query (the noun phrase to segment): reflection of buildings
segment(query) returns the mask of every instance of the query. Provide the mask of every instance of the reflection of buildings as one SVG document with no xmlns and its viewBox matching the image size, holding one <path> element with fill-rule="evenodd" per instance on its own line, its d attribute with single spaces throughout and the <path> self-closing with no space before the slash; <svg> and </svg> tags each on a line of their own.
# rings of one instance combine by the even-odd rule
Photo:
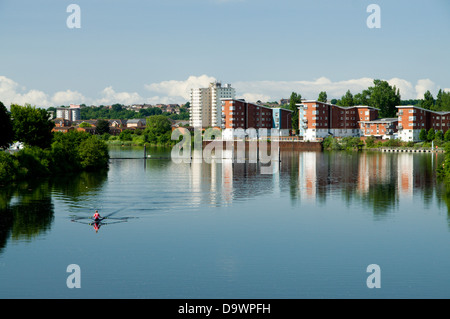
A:
<svg viewBox="0 0 450 319">
<path fill-rule="evenodd" d="M 397 189 L 399 196 L 403 195 L 403 196 L 407 195 L 408 197 L 412 197 L 413 192 L 414 174 L 414 155 L 409 153 L 402 153 L 398 154 L 398 158 Z"/>
<path fill-rule="evenodd" d="M 350 152 L 294 152 L 290 151 L 281 153 L 282 160 L 278 170 L 274 170 L 274 174 L 261 174 L 261 163 L 252 163 L 247 159 L 243 164 L 230 158 L 221 159 L 221 163 L 192 163 L 192 180 L 193 204 L 207 203 L 218 206 L 236 201 L 256 198 L 262 195 L 269 195 L 278 198 L 288 195 L 293 199 L 298 199 L 304 202 L 324 202 L 329 196 L 339 196 L 349 201 L 356 200 L 374 209 L 377 213 L 390 211 L 397 204 L 399 197 L 411 197 L 414 190 L 432 189 L 435 178 L 433 164 L 429 154 L 367 152 L 356 153 Z"/>
<path fill-rule="evenodd" d="M 304 152 L 299 154 L 299 174 L 300 194 L 301 198 L 306 198 L 311 200 L 315 200 L 316 194 L 317 173 L 316 162 L 317 152 Z"/>
<path fill-rule="evenodd" d="M 228 203 L 232 202 L 233 194 L 233 160 L 231 159 L 224 159 L 222 162 L 222 184 L 224 199 L 225 202 Z"/>
</svg>

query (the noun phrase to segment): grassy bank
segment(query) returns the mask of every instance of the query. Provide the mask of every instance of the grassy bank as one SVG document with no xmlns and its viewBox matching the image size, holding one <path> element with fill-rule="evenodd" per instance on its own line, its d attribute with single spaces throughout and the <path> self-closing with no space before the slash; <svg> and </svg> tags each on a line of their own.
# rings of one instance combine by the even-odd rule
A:
<svg viewBox="0 0 450 319">
<path fill-rule="evenodd" d="M 416 142 L 406 142 L 396 139 L 387 140 L 383 141 L 370 137 L 364 141 L 357 137 L 350 137 L 340 138 L 326 137 L 323 142 L 323 148 L 326 150 L 376 150 L 382 148 L 389 148 L 420 149 L 425 149 L 429 150 L 433 147 L 437 147 L 441 149 L 445 149 L 447 145 L 450 145 L 450 142 L 439 139 L 436 139 L 432 141 Z"/>
<path fill-rule="evenodd" d="M 0 184 L 5 184 L 19 181 L 50 177 L 74 172 L 99 170 L 108 168 L 109 156 L 107 146 L 105 142 L 98 137 L 84 132 L 70 132 L 68 133 L 54 133 L 51 147 L 47 148 L 41 148 L 36 146 L 30 147 L 26 147 L 16 153 L 12 154 L 5 152 L 0 152 Z"/>
</svg>

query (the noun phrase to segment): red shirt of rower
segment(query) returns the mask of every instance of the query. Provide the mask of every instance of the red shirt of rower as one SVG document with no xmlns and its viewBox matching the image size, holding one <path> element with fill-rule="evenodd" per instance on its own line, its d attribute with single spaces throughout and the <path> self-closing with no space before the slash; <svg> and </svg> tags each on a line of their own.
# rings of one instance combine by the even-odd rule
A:
<svg viewBox="0 0 450 319">
<path fill-rule="evenodd" d="M 101 217 L 98 212 L 97 210 L 93 216 L 93 219 L 96 221 L 100 219 Z"/>
</svg>

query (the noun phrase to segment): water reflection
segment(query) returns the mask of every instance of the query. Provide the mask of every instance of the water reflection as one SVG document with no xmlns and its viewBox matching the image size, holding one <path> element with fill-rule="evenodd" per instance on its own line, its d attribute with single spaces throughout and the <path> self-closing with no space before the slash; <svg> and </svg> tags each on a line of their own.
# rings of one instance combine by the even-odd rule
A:
<svg viewBox="0 0 450 319">
<path fill-rule="evenodd" d="M 289 195 L 293 206 L 301 203 L 324 204 L 328 199 L 338 196 L 348 205 L 356 202 L 373 213 L 375 217 L 381 218 L 397 207 L 400 200 L 408 201 L 419 195 L 427 206 L 435 198 L 445 201 L 445 194 L 450 194 L 450 189 L 443 189 L 436 180 L 435 169 L 443 159 L 443 155 L 433 154 L 424 154 L 402 153 L 389 154 L 378 152 L 297 152 L 287 151 L 281 153 L 281 162 L 273 174 L 261 174 L 261 164 L 248 162 L 240 163 L 231 159 L 223 159 L 219 162 L 205 163 L 191 163 L 191 188 L 194 195 L 191 204 L 197 206 L 206 203 L 214 206 L 229 205 L 235 201 L 248 200 L 270 194 Z"/>
<path fill-rule="evenodd" d="M 14 187 L 5 187 L 0 190 L 0 254 L 9 239 L 27 241 L 45 234 L 51 227 L 54 217 L 54 201 L 63 201 L 69 216 L 89 217 L 88 212 L 93 213 L 94 205 L 106 205 L 105 210 L 110 211 L 135 204 L 133 211 L 134 215 L 158 213 L 169 210 L 183 210 L 205 206 L 213 207 L 230 206 L 238 202 L 252 202 L 252 209 L 261 209 L 254 203 L 258 198 L 269 197 L 276 201 L 288 200 L 292 207 L 330 205 L 358 205 L 362 210 L 371 212 L 376 219 L 384 219 L 403 203 L 411 202 L 418 199 L 427 207 L 435 207 L 435 201 L 439 207 L 447 208 L 450 227 L 450 188 L 436 182 L 435 169 L 443 160 L 443 155 L 402 153 L 389 154 L 377 152 L 303 152 L 281 151 L 279 162 L 271 174 L 261 174 L 261 163 L 241 162 L 226 158 L 208 163 L 201 161 L 177 164 L 169 160 L 149 160 L 143 172 L 145 160 L 117 160 L 112 163 L 109 172 L 83 173 L 73 176 L 65 176 L 35 184 L 24 184 Z M 161 156 L 165 155 L 163 151 L 159 150 Z"/>
<path fill-rule="evenodd" d="M 50 228 L 53 218 L 53 206 L 48 183 L 23 183 L 16 187 L 5 187 L 0 190 L 0 253 L 2 253 L 6 245 L 9 238 L 15 241 L 29 241 L 47 232 Z"/>
<path fill-rule="evenodd" d="M 38 237 L 46 234 L 50 229 L 54 219 L 54 197 L 64 198 L 71 203 L 77 203 L 83 195 L 90 194 L 102 187 L 107 177 L 107 172 L 93 173 L 88 173 L 84 172 L 77 175 L 61 176 L 55 179 L 25 183 L 21 183 L 17 185 L 4 187 L 0 189 L 0 255 L 6 246 L 9 239 L 16 241 L 30 241 Z"/>
</svg>

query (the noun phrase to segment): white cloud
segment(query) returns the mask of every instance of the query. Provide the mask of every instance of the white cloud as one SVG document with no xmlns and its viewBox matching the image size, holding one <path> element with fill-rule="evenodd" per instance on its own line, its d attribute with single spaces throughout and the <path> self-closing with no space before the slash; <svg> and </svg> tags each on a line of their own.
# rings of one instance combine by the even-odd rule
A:
<svg viewBox="0 0 450 319">
<path fill-rule="evenodd" d="M 182 98 L 187 101 L 190 99 L 190 90 L 193 88 L 197 88 L 208 87 L 210 83 L 216 81 L 216 78 L 205 75 L 200 76 L 190 76 L 187 80 L 183 81 L 178 81 L 174 80 L 155 83 L 145 85 L 146 89 L 151 92 L 160 93 L 164 94 L 171 98 Z"/>
<path fill-rule="evenodd" d="M 300 93 L 304 99 L 316 99 L 321 91 L 326 91 L 329 98 L 340 98 L 348 89 L 354 94 L 360 92 L 373 84 L 373 79 L 367 78 L 355 79 L 333 82 L 329 79 L 325 77 L 321 77 L 313 81 L 263 81 L 241 82 L 237 82 L 233 84 L 239 95 L 250 94 L 257 94 L 267 96 L 269 100 L 273 101 L 283 98 L 289 98 L 292 92 Z"/>
<path fill-rule="evenodd" d="M 48 95 L 41 91 L 37 90 L 32 90 L 26 91 L 25 88 L 20 88 L 19 84 L 8 78 L 4 76 L 0 76 L 0 100 L 9 108 L 10 104 L 22 104 L 30 103 L 28 104 L 43 106 L 48 105 L 49 102 Z"/>
<path fill-rule="evenodd" d="M 130 93 L 131 92 L 116 92 L 111 86 L 104 88 L 101 93 L 103 97 L 98 99 L 94 101 L 93 105 L 102 105 L 115 104 L 115 103 L 128 105 L 138 103 L 143 103 L 144 99 L 138 93 L 134 92 Z"/>
<path fill-rule="evenodd" d="M 418 99 L 423 99 L 425 94 L 428 90 L 432 93 L 435 98 L 436 95 L 438 90 L 436 85 L 429 79 L 421 79 L 420 81 L 419 79 L 415 87 L 415 90 L 417 94 L 416 97 Z"/>
<path fill-rule="evenodd" d="M 82 104 L 86 102 L 86 98 L 80 93 L 76 91 L 67 90 L 65 91 L 61 91 L 54 94 L 52 98 L 53 105 L 62 106 L 60 105 L 78 104 Z"/>
<path fill-rule="evenodd" d="M 99 96 L 88 97 L 77 91 L 70 90 L 60 91 L 51 95 L 45 92 L 34 89 L 28 90 L 12 80 L 4 76 L 0 76 L 0 99 L 8 108 L 11 103 L 23 104 L 27 103 L 41 107 L 46 107 L 73 104 L 104 105 L 119 103 L 124 105 L 147 103 L 151 104 L 166 103 L 183 103 L 189 100 L 191 88 L 206 87 L 217 79 L 207 75 L 191 76 L 185 80 L 179 81 L 175 80 L 158 82 L 145 85 L 148 95 L 142 95 L 136 92 L 118 92 L 110 86 L 99 92 Z M 340 81 L 333 81 L 325 77 L 321 77 L 311 81 L 244 81 L 230 82 L 236 90 L 236 98 L 243 98 L 249 102 L 264 101 L 274 101 L 284 98 L 289 98 L 292 92 L 300 93 L 304 99 L 316 99 L 321 91 L 326 91 L 329 99 L 334 98 L 340 98 L 349 89 L 354 95 L 373 85 L 373 78 L 352 79 Z M 435 98 L 439 88 L 431 79 L 420 79 L 415 83 L 399 78 L 393 78 L 386 81 L 399 88 L 402 99 L 423 98 L 423 94 L 429 89 Z M 450 91 L 447 87 L 445 91 Z"/>
</svg>

